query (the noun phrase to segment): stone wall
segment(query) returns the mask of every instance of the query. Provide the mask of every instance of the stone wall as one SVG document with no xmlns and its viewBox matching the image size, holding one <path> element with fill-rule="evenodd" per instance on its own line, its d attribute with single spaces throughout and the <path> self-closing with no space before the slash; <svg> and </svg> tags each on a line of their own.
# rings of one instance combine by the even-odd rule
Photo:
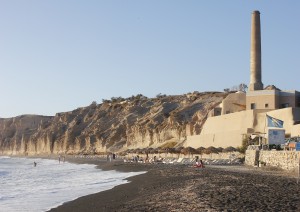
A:
<svg viewBox="0 0 300 212">
<path fill-rule="evenodd" d="M 259 150 L 247 150 L 245 154 L 245 164 L 247 165 L 254 166 L 258 164 Z"/>
<path fill-rule="evenodd" d="M 262 165 L 272 167 L 278 167 L 285 170 L 290 171 L 298 171 L 299 167 L 300 152 L 294 151 L 282 151 L 270 150 L 272 151 L 264 150 L 247 150 L 245 156 L 245 164 L 253 166 L 258 165 L 259 161 L 261 166 Z"/>
</svg>

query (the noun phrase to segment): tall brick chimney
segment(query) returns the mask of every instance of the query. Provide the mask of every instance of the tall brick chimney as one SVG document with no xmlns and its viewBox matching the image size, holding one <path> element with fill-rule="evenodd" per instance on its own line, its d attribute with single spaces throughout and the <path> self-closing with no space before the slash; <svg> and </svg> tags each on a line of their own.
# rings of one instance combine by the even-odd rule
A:
<svg viewBox="0 0 300 212">
<path fill-rule="evenodd" d="M 263 84 L 261 80 L 261 40 L 260 19 L 260 12 L 258 11 L 253 11 L 252 14 L 251 35 L 251 40 L 250 61 L 250 78 L 249 91 L 259 90 L 263 90 Z"/>
</svg>

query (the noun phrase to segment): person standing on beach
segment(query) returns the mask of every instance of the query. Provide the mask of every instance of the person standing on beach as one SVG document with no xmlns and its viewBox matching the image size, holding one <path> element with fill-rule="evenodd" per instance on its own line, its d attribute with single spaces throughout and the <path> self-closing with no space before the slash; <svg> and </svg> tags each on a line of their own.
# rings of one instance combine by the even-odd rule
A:
<svg viewBox="0 0 300 212">
<path fill-rule="evenodd" d="M 200 164 L 201 168 L 204 168 L 204 164 L 202 160 L 200 160 Z"/>
<path fill-rule="evenodd" d="M 58 160 L 59 162 L 60 163 L 61 158 L 60 154 Z"/>
</svg>

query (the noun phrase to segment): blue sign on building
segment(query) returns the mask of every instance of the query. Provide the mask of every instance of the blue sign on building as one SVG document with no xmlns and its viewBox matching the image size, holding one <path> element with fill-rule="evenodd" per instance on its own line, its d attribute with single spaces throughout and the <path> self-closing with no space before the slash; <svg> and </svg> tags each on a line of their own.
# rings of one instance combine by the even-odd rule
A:
<svg viewBox="0 0 300 212">
<path fill-rule="evenodd" d="M 300 151 L 300 142 L 296 142 L 296 151 Z"/>
</svg>

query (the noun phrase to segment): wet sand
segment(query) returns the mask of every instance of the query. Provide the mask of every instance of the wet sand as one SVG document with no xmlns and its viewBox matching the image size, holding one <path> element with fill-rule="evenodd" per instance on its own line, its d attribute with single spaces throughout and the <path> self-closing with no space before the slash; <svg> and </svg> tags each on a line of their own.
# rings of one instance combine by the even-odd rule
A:
<svg viewBox="0 0 300 212">
<path fill-rule="evenodd" d="M 263 170 L 260 168 L 254 168 L 242 166 L 207 166 L 203 169 L 195 168 L 185 165 L 163 164 L 146 164 L 124 163 L 122 161 L 106 162 L 95 159 L 80 159 L 69 159 L 69 161 L 79 163 L 91 163 L 99 165 L 99 168 L 105 170 L 114 169 L 120 171 L 147 171 L 147 173 L 129 178 L 130 183 L 117 186 L 113 189 L 82 197 L 51 210 L 52 212 L 97 211 L 103 212 L 108 211 L 163 211 L 161 212 L 172 211 L 176 212 L 183 211 L 300 211 L 300 183 L 298 184 L 294 175 L 290 175 L 277 170 Z"/>
</svg>

